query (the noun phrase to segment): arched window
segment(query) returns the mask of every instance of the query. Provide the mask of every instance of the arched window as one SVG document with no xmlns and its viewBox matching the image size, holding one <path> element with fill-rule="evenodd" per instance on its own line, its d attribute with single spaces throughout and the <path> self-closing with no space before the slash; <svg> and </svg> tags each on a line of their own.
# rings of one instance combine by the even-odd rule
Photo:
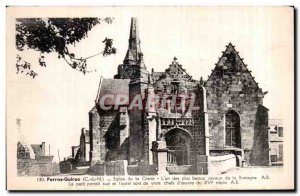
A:
<svg viewBox="0 0 300 196">
<path fill-rule="evenodd" d="M 226 114 L 225 119 L 225 135 L 226 133 L 225 140 L 225 145 L 228 147 L 235 147 L 240 148 L 241 146 L 240 127 L 240 119 L 238 113 L 232 110 L 231 110 Z"/>
</svg>

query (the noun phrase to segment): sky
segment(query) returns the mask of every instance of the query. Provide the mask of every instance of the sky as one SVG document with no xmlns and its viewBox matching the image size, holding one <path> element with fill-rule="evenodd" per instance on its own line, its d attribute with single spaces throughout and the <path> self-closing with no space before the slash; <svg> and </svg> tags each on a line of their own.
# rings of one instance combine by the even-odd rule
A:
<svg viewBox="0 0 300 196">
<path fill-rule="evenodd" d="M 60 153 L 60 160 L 71 155 L 71 146 L 79 144 L 80 131 L 82 127 L 88 128 L 88 112 L 94 105 L 99 83 L 100 77 L 111 78 L 116 74 L 118 65 L 122 63 L 127 50 L 130 24 L 130 17 L 137 17 L 138 21 L 142 51 L 144 55 L 144 60 L 148 70 L 163 71 L 168 68 L 175 56 L 182 65 L 193 78 L 199 80 L 201 76 L 206 80 L 229 42 L 233 44 L 259 84 L 263 91 L 269 91 L 264 100 L 264 105 L 270 109 L 269 114 L 270 118 L 276 118 L 285 119 L 292 116 L 294 91 L 293 42 L 293 26 L 292 15 L 289 9 L 248 7 L 225 7 L 221 8 L 213 7 L 150 7 L 146 8 L 137 7 L 93 8 L 71 8 L 64 10 L 57 8 L 52 8 L 46 12 L 42 9 L 24 12 L 17 12 L 7 19 L 14 23 L 13 17 L 63 17 L 68 16 L 75 17 L 114 17 L 114 22 L 110 24 L 100 24 L 93 28 L 86 39 L 69 48 L 78 57 L 87 57 L 103 51 L 103 40 L 107 37 L 114 39 L 114 44 L 117 49 L 117 54 L 107 57 L 99 55 L 88 60 L 87 63 L 90 70 L 97 69 L 97 72 L 84 75 L 68 66 L 62 59 L 58 59 L 56 53 L 44 55 L 47 67 L 39 67 L 38 62 L 39 52 L 30 50 L 21 52 L 14 50 L 8 54 L 7 87 L 7 130 L 16 133 L 15 122 L 17 117 L 22 119 L 21 135 L 8 134 L 8 138 L 15 137 L 14 141 L 20 138 L 31 144 L 40 143 L 45 140 L 47 146 L 51 144 L 51 153 L 58 162 L 58 149 Z M 24 60 L 30 61 L 34 69 L 38 72 L 38 76 L 34 79 L 24 75 L 16 74 L 15 65 L 15 53 L 20 54 Z M 7 34 L 8 48 L 13 48 L 14 33 Z M 288 128 L 292 128 L 291 123 L 293 119 L 286 121 Z M 13 25 L 9 26 L 12 31 Z"/>
</svg>

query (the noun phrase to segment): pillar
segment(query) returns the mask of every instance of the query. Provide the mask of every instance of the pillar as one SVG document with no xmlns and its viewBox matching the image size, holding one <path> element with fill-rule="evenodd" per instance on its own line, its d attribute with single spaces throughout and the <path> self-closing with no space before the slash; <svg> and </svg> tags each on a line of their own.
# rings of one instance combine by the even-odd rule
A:
<svg viewBox="0 0 300 196">
<path fill-rule="evenodd" d="M 156 141 L 152 142 L 152 148 L 154 159 L 153 157 L 154 163 L 155 165 L 156 163 L 157 173 L 159 175 L 163 175 L 168 174 L 167 169 L 167 157 L 168 149 L 166 146 L 166 142 L 164 141 Z"/>
</svg>

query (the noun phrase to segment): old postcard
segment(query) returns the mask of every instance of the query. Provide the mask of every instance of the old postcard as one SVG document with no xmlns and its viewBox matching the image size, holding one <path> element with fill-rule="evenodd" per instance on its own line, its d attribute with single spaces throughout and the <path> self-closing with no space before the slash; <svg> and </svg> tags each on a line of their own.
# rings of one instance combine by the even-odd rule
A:
<svg viewBox="0 0 300 196">
<path fill-rule="evenodd" d="M 11 7 L 7 6 L 7 98 L 6 102 L 7 190 L 219 190 L 294 190 L 294 26 L 294 7 L 166 7 Z"/>
</svg>

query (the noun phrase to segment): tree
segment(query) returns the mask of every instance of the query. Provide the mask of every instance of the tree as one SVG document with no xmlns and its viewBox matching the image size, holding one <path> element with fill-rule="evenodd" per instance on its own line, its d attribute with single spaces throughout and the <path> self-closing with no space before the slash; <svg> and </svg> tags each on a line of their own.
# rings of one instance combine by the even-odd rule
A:
<svg viewBox="0 0 300 196">
<path fill-rule="evenodd" d="M 116 49 L 113 45 L 113 39 L 107 38 L 104 39 L 104 51 L 86 58 L 79 57 L 81 58 L 75 57 L 74 53 L 70 53 L 67 46 L 74 45 L 87 37 L 89 31 L 95 26 L 103 22 L 110 24 L 113 22 L 113 18 L 106 18 L 102 19 L 98 18 L 21 18 L 16 20 L 16 46 L 18 51 L 22 51 L 25 49 L 30 49 L 41 52 L 41 55 L 39 59 L 39 65 L 45 67 L 46 67 L 46 63 L 44 59 L 44 53 L 52 53 L 54 52 L 58 54 L 58 58 L 64 59 L 66 63 L 74 69 L 80 71 L 84 74 L 88 72 L 86 61 L 87 59 L 101 54 L 104 56 L 110 55 L 116 53 Z M 31 69 L 31 64 L 23 60 L 21 56 L 17 54 L 17 64 L 16 62 L 17 73 L 27 73 L 25 74 L 34 77 L 38 74 Z"/>
</svg>

